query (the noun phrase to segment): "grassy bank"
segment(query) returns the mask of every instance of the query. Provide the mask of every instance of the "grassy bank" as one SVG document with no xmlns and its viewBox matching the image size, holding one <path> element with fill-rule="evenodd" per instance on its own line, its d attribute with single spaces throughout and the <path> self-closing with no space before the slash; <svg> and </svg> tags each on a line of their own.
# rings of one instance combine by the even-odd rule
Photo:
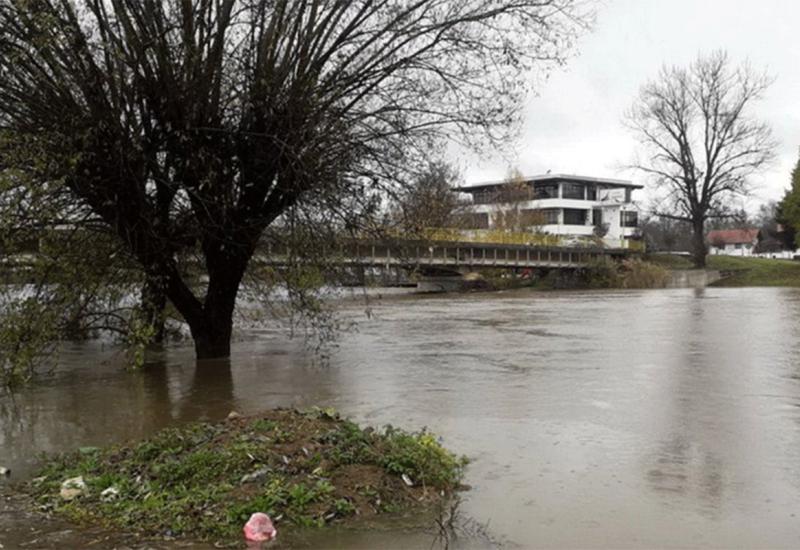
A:
<svg viewBox="0 0 800 550">
<path fill-rule="evenodd" d="M 761 258 L 754 258 L 717 255 L 707 257 L 707 268 L 724 272 L 725 277 L 712 286 L 736 287 L 763 286 L 800 287 L 800 262 L 789 260 L 784 260 Z M 647 260 L 670 269 L 692 269 L 692 264 L 689 258 L 681 256 L 663 255 L 653 255 Z"/>
<path fill-rule="evenodd" d="M 552 270 L 543 277 L 533 281 L 531 287 L 541 290 L 570 290 L 593 289 L 640 289 L 661 288 L 665 287 L 669 278 L 669 270 L 661 266 L 635 258 L 631 258 L 621 261 L 615 261 L 609 258 L 602 258 L 588 264 L 585 268 L 574 270 Z"/>
<path fill-rule="evenodd" d="M 713 286 L 739 287 L 754 286 L 767 286 L 800 287 L 800 262 L 789 260 L 784 260 L 760 258 L 748 258 L 725 256 L 711 256 L 708 260 L 708 268 L 729 272 L 727 276 Z"/>
<path fill-rule="evenodd" d="M 210 541 L 218 545 L 235 544 L 241 540 L 241 528 L 252 512 L 267 512 L 275 520 L 283 540 L 299 527 L 321 527 L 328 523 L 362 520 L 384 513 L 432 506 L 448 498 L 459 486 L 466 461 L 441 447 L 431 433 L 409 433 L 390 428 L 379 432 L 362 428 L 329 410 L 298 411 L 275 410 L 254 418 L 236 417 L 220 423 L 196 423 L 181 428 L 167 429 L 142 442 L 103 449 L 87 448 L 48 459 L 38 477 L 26 487 L 38 506 L 79 523 L 123 530 L 149 537 L 182 537 Z M 83 478 L 68 485 L 65 493 L 65 480 Z"/>
<path fill-rule="evenodd" d="M 634 258 L 617 261 L 605 257 L 594 261 L 580 269 L 567 270 L 559 269 L 528 271 L 526 275 L 514 274 L 508 270 L 500 268 L 479 270 L 465 281 L 463 290 L 493 291 L 526 288 L 545 291 L 554 290 L 607 289 L 634 289 L 663 288 L 669 280 L 669 269 L 653 263 Z"/>
</svg>

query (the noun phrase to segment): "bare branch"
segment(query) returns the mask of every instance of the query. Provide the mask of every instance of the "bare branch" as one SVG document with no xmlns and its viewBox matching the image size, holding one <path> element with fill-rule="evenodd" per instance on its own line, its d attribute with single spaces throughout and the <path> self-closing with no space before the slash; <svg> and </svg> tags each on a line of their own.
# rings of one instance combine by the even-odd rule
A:
<svg viewBox="0 0 800 550">
<path fill-rule="evenodd" d="M 695 263 L 703 266 L 705 261 L 704 224 L 706 220 L 733 198 L 749 194 L 751 187 L 750 179 L 772 161 L 776 144 L 767 125 L 753 119 L 751 113 L 752 107 L 763 95 L 771 81 L 766 75 L 756 73 L 747 65 L 732 68 L 725 52 L 716 52 L 698 58 L 689 68 L 663 67 L 659 78 L 644 85 L 638 100 L 626 115 L 626 122 L 649 155 L 648 163 L 636 163 L 633 167 L 650 177 L 656 189 L 662 192 L 672 202 L 672 211 L 668 213 L 672 219 L 691 220 L 695 235 Z"/>
</svg>

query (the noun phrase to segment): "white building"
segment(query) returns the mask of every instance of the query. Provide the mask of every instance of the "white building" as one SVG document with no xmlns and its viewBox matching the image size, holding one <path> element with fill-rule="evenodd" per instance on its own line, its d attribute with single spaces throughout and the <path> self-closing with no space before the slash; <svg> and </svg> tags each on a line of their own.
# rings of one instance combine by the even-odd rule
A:
<svg viewBox="0 0 800 550">
<path fill-rule="evenodd" d="M 639 238 L 638 219 L 638 210 L 632 200 L 632 192 L 644 187 L 625 180 L 598 178 L 572 175 L 549 174 L 522 178 L 517 184 L 506 181 L 491 182 L 457 188 L 461 192 L 471 196 L 470 223 L 476 229 L 495 229 L 504 212 L 511 208 L 528 215 L 537 222 L 527 229 L 547 234 L 571 237 L 590 237 L 597 234 L 595 227 L 602 227 L 605 232 L 604 239 L 609 246 L 625 246 L 629 238 Z"/>
<path fill-rule="evenodd" d="M 752 256 L 758 243 L 759 235 L 759 230 L 754 228 L 749 229 L 738 229 L 716 230 L 710 231 L 707 236 L 710 254 L 715 255 L 748 256 Z"/>
</svg>

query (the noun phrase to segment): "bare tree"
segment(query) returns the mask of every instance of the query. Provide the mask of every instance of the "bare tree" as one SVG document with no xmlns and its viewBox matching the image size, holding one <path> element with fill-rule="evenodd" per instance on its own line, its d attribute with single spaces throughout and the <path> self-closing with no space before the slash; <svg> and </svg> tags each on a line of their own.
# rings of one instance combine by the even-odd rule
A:
<svg viewBox="0 0 800 550">
<path fill-rule="evenodd" d="M 46 182 L 86 207 L 109 228 L 150 280 L 155 281 L 189 326 L 198 358 L 229 356 L 235 304 L 240 285 L 263 233 L 303 203 L 334 205 L 344 212 L 345 197 L 368 195 L 380 186 L 402 185 L 408 169 L 437 152 L 446 138 L 477 146 L 502 143 L 517 130 L 521 103 L 531 86 L 531 71 L 559 65 L 588 16 L 579 0 L 33 0 L 0 0 L 0 145 L 13 146 L 18 154 L 8 156 L 0 146 L 0 169 L 22 171 L 34 182 Z M 207 284 L 189 284 L 180 265 L 187 253 L 197 251 Z"/>
<path fill-rule="evenodd" d="M 462 179 L 457 169 L 444 161 L 434 161 L 425 166 L 405 189 L 401 190 L 394 207 L 394 216 L 405 236 L 413 238 L 426 238 L 429 229 L 459 229 L 463 220 L 463 205 L 454 189 L 455 185 Z"/>
<path fill-rule="evenodd" d="M 512 168 L 503 185 L 498 188 L 495 201 L 499 208 L 491 214 L 493 227 L 499 230 L 511 232 L 526 232 L 544 224 L 544 215 L 539 211 L 522 208 L 523 203 L 534 199 L 534 193 L 532 188 L 518 169 Z"/>
<path fill-rule="evenodd" d="M 626 121 L 642 144 L 647 156 L 634 164 L 635 168 L 652 177 L 653 182 L 662 193 L 663 205 L 656 213 L 661 216 L 691 224 L 693 235 L 693 262 L 698 267 L 704 267 L 707 253 L 704 235 L 706 220 L 727 216 L 731 199 L 750 192 L 749 178 L 772 160 L 775 144 L 768 126 L 751 116 L 752 104 L 762 97 L 771 80 L 765 75 L 757 73 L 747 65 L 732 68 L 725 52 L 715 52 L 707 56 L 701 56 L 688 68 L 664 67 L 657 79 L 648 83 L 642 88 L 638 99 L 626 116 Z"/>
</svg>

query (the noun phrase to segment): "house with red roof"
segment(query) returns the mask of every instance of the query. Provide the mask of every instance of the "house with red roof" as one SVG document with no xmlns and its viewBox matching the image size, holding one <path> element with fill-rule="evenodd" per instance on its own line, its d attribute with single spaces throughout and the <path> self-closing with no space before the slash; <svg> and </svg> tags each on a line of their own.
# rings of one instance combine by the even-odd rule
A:
<svg viewBox="0 0 800 550">
<path fill-rule="evenodd" d="M 709 253 L 717 255 L 748 256 L 752 256 L 758 243 L 759 237 L 759 229 L 753 228 L 748 228 L 744 229 L 736 229 L 714 230 L 709 232 L 707 239 L 709 246 Z"/>
</svg>

